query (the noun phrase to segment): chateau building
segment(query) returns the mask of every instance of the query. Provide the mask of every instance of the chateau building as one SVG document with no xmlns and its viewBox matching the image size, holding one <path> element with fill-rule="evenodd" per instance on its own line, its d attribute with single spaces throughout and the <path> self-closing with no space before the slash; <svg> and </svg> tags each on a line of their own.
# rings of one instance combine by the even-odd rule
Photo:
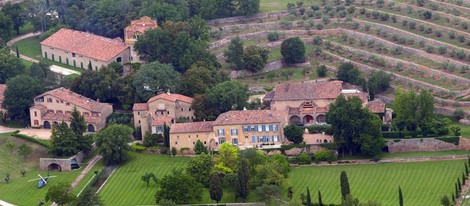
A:
<svg viewBox="0 0 470 206">
<path fill-rule="evenodd" d="M 140 18 L 141 19 L 131 21 L 131 25 L 124 28 L 124 39 L 126 44 L 130 45 L 131 58 L 132 62 L 141 62 L 139 56 L 135 50 L 134 52 L 134 46 L 136 41 L 139 36 L 143 35 L 145 31 L 158 28 L 158 25 L 156 20 L 152 20 L 149 16 L 144 16 Z"/>
<path fill-rule="evenodd" d="M 179 94 L 172 94 L 168 92 L 157 95 L 151 98 L 145 103 L 135 103 L 133 107 L 134 127 L 141 127 L 142 136 L 144 136 L 147 132 L 152 133 L 163 133 L 164 125 L 169 126 L 174 123 L 179 122 L 191 121 L 195 118 L 194 113 L 191 107 L 193 99 L 189 97 Z"/>
<path fill-rule="evenodd" d="M 87 69 L 98 70 L 102 67 L 107 65 L 113 62 L 117 62 L 123 64 L 131 61 L 130 47 L 127 45 L 119 38 L 112 39 L 85 32 L 62 28 L 40 43 L 41 45 L 42 57 L 57 62 L 78 68 Z"/>
<path fill-rule="evenodd" d="M 101 103 L 80 95 L 64 88 L 58 88 L 39 95 L 34 98 L 34 105 L 30 109 L 31 127 L 40 128 L 45 128 L 50 129 L 54 125 L 62 122 L 63 120 L 69 127 L 70 125 L 71 113 L 75 107 L 85 118 L 85 121 L 87 125 L 87 132 L 93 132 L 98 131 L 106 126 L 106 119 L 113 111 L 112 104 Z"/>
</svg>

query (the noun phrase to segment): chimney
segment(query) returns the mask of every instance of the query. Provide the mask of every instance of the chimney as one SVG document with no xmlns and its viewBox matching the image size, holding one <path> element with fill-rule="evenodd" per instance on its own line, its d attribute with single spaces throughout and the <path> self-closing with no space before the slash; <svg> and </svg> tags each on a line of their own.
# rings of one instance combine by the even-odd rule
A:
<svg viewBox="0 0 470 206">
<path fill-rule="evenodd" d="M 170 89 L 168 89 L 167 94 L 170 95 Z"/>
<path fill-rule="evenodd" d="M 247 111 L 246 107 L 243 107 L 244 112 L 246 109 Z"/>
</svg>

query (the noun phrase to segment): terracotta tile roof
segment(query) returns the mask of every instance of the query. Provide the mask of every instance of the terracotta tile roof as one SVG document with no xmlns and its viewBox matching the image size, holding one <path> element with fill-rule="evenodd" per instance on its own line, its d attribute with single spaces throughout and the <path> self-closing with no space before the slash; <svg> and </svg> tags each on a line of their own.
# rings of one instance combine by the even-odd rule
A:
<svg viewBox="0 0 470 206">
<path fill-rule="evenodd" d="M 42 117 L 43 120 L 55 121 L 61 123 L 59 122 L 66 121 L 70 121 L 71 117 L 71 114 L 67 113 L 52 113 L 46 112 Z M 95 116 L 85 116 L 85 122 L 90 123 L 100 123 L 100 119 L 102 118 Z"/>
<path fill-rule="evenodd" d="M 4 98 L 4 93 L 6 89 L 6 84 L 0 84 L 0 102 L 3 102 Z"/>
<path fill-rule="evenodd" d="M 176 100 L 183 101 L 183 102 L 192 103 L 193 99 L 193 98 L 185 96 L 186 95 L 177 94 L 173 94 L 164 93 L 157 95 L 149 99 L 147 102 L 148 103 L 155 101 L 159 99 L 164 99 L 169 101 L 176 102 Z"/>
<path fill-rule="evenodd" d="M 156 20 L 152 20 L 151 18 L 147 16 L 144 16 L 140 18 L 141 19 L 131 21 L 131 25 L 126 27 L 125 28 L 125 32 L 126 38 L 133 38 L 136 32 L 142 34 L 146 31 L 150 29 L 154 29 L 158 27 L 157 21 Z"/>
<path fill-rule="evenodd" d="M 66 102 L 93 112 L 102 112 L 103 108 L 105 107 L 109 105 L 110 104 L 105 103 L 101 103 L 78 94 L 71 91 L 62 87 L 44 93 L 34 98 L 38 98 L 42 97 L 46 95 L 50 95 L 55 97 Z M 47 101 L 46 99 L 43 101 Z"/>
<path fill-rule="evenodd" d="M 148 110 L 148 104 L 146 103 L 134 103 L 133 107 L 133 111 L 143 111 Z"/>
<path fill-rule="evenodd" d="M 370 111 L 374 113 L 384 113 L 385 111 L 385 104 L 382 100 L 378 99 L 375 99 L 375 100 L 368 102 L 367 107 L 369 110 Z"/>
<path fill-rule="evenodd" d="M 36 104 L 31 107 L 32 108 L 36 108 L 42 110 L 43 109 L 47 109 L 47 107 L 41 104 Z"/>
<path fill-rule="evenodd" d="M 288 114 L 300 114 L 300 108 L 299 107 L 293 108 L 295 107 L 289 107 L 288 110 Z"/>
<path fill-rule="evenodd" d="M 281 84 L 276 86 L 275 92 L 273 100 L 275 101 L 290 100 L 302 100 L 325 99 L 334 99 L 341 93 L 342 85 L 342 81 L 336 81 L 318 82 L 295 83 L 291 83 Z"/>
<path fill-rule="evenodd" d="M 205 132 L 212 132 L 213 130 L 213 128 L 212 127 L 214 122 L 212 121 L 206 121 L 204 122 L 197 122 L 181 123 L 177 123 L 172 125 L 170 129 L 170 133 L 172 134 L 177 133 L 186 133 Z"/>
<path fill-rule="evenodd" d="M 92 33 L 83 32 L 64 28 L 63 28 L 58 31 L 46 39 L 41 42 L 41 46 L 42 45 L 74 53 L 105 62 L 109 61 L 128 48 L 129 46 L 127 45 L 119 39 L 112 39 L 92 34 Z"/>
<path fill-rule="evenodd" d="M 264 101 L 268 100 L 272 100 L 275 94 L 275 91 L 269 91 L 271 92 L 267 92 L 264 97 L 264 99 L 263 97 Z"/>
<path fill-rule="evenodd" d="M 159 116 L 154 118 L 153 119 L 151 125 L 154 126 L 166 125 L 170 125 L 171 123 L 172 117 L 164 116 Z"/>
<path fill-rule="evenodd" d="M 253 124 L 272 123 L 283 122 L 287 116 L 287 113 L 285 112 L 274 110 L 239 110 L 235 111 L 230 111 L 220 114 L 216 120 L 215 119 L 214 125 L 234 125 Z"/>
</svg>

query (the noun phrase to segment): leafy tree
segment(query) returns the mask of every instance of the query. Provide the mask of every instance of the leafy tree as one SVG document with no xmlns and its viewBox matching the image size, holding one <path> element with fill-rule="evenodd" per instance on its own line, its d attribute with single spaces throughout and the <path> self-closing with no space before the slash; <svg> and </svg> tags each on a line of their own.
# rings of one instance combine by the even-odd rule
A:
<svg viewBox="0 0 470 206">
<path fill-rule="evenodd" d="M 301 63 L 305 61 L 305 52 L 306 48 L 303 41 L 298 37 L 292 37 L 283 41 L 281 45 L 281 53 L 285 62 L 289 64 Z"/>
<path fill-rule="evenodd" d="M 25 69 L 25 67 L 23 63 L 19 59 L 14 56 L 10 54 L 7 48 L 1 48 L 0 51 L 0 83 L 5 83 L 9 79 L 23 73 Z"/>
<path fill-rule="evenodd" d="M 238 0 L 238 4 L 239 4 L 237 13 L 244 16 L 248 16 L 253 15 L 259 12 L 260 6 L 260 0 Z"/>
<path fill-rule="evenodd" d="M 211 199 L 217 202 L 217 204 L 219 203 L 223 196 L 223 186 L 222 188 L 223 182 L 223 174 L 221 173 L 212 173 L 209 177 L 209 191 Z"/>
<path fill-rule="evenodd" d="M 71 129 L 70 130 L 65 122 L 60 122 L 62 123 L 57 124 L 52 127 L 51 144 L 49 150 L 49 152 L 56 155 L 57 156 L 69 156 L 77 154 L 79 152 L 78 147 L 78 143 L 77 138 L 74 134 Z"/>
<path fill-rule="evenodd" d="M 213 165 L 213 161 L 211 156 L 210 155 L 206 153 L 202 153 L 202 154 L 196 156 L 192 158 L 191 159 L 188 163 L 186 167 L 186 171 L 188 175 L 192 176 L 196 181 L 205 186 L 209 186 L 209 181 L 208 177 L 210 176 Z"/>
<path fill-rule="evenodd" d="M 32 149 L 31 146 L 30 146 L 26 144 L 22 144 L 18 149 L 18 154 L 22 156 L 23 156 L 24 159 L 28 158 L 26 157 L 28 156 L 32 153 Z"/>
<path fill-rule="evenodd" d="M 402 206 L 403 206 L 404 201 L 403 200 L 403 196 L 402 191 L 400 186 L 399 189 L 399 205 Z"/>
<path fill-rule="evenodd" d="M 371 112 L 367 109 L 362 107 L 362 101 L 356 97 L 346 99 L 342 94 L 329 106 L 329 111 L 327 114 L 327 122 L 331 124 L 333 128 L 333 135 L 338 147 L 344 155 L 344 150 L 349 150 L 349 154 L 353 154 L 360 153 L 364 155 L 374 156 L 380 152 L 383 145 L 384 144 L 381 132 L 381 121 L 379 117 Z M 353 119 L 348 117 L 356 117 Z"/>
<path fill-rule="evenodd" d="M 108 165 L 112 165 L 119 164 L 123 163 L 126 159 L 126 151 L 130 149 L 128 144 L 131 140 L 132 130 L 129 126 L 125 125 L 114 124 L 109 126 L 97 133 L 96 138 L 96 144 L 107 166 Z"/>
<path fill-rule="evenodd" d="M 195 144 L 194 148 L 195 154 L 199 155 L 200 154 L 208 154 L 208 150 L 206 146 L 204 146 L 204 144 L 198 139 Z"/>
<path fill-rule="evenodd" d="M 307 189 L 306 203 L 308 203 L 305 205 L 309 206 L 313 206 L 310 193 L 308 186 Z"/>
<path fill-rule="evenodd" d="M 155 195 L 157 203 L 164 199 L 173 201 L 178 204 L 189 203 L 201 200 L 202 196 L 203 186 L 199 183 L 193 178 L 189 175 L 184 173 L 180 170 L 173 170 L 173 172 L 163 177 L 160 182 L 160 187 Z"/>
<path fill-rule="evenodd" d="M 2 11 L 0 11 L 0 38 L 3 39 L 8 39 L 10 35 L 11 31 L 12 23 L 12 21 L 9 16 L 8 16 Z"/>
<path fill-rule="evenodd" d="M 207 100 L 209 101 L 209 105 L 214 105 L 217 110 L 218 114 L 216 116 L 221 113 L 234 109 L 240 110 L 244 108 L 247 104 L 248 96 L 248 87 L 236 81 L 227 81 L 217 84 L 206 92 L 207 96 Z"/>
<path fill-rule="evenodd" d="M 97 71 L 86 70 L 76 79 L 72 82 L 71 90 L 89 98 L 94 99 L 98 99 L 104 102 L 115 102 L 118 98 L 122 91 L 117 90 L 121 86 L 119 81 L 129 81 L 126 79 L 119 79 L 119 74 L 112 68 L 108 67 L 104 67 Z"/>
<path fill-rule="evenodd" d="M 89 206 L 93 205 L 97 206 L 99 205 L 103 205 L 103 203 L 100 198 L 99 195 L 93 188 L 89 187 L 88 187 L 79 195 L 73 204 L 75 206 Z"/>
<path fill-rule="evenodd" d="M 47 201 L 55 202 L 59 205 L 67 205 L 71 204 L 75 201 L 76 197 L 74 193 L 73 194 L 73 189 L 68 182 L 60 182 L 51 186 L 50 186 L 46 194 L 45 199 Z"/>
<path fill-rule="evenodd" d="M 386 73 L 382 71 L 378 71 L 380 72 L 373 72 L 367 83 L 369 94 L 371 97 L 371 99 L 374 99 L 375 94 L 386 91 L 390 86 L 391 76 L 391 75 Z"/>
<path fill-rule="evenodd" d="M 279 33 L 277 32 L 269 32 L 267 35 L 267 37 L 268 41 L 273 42 L 273 41 L 277 41 L 279 38 Z"/>
<path fill-rule="evenodd" d="M 431 19 L 432 15 L 432 12 L 427 10 L 425 11 L 424 11 L 422 15 L 423 15 L 424 19 L 429 20 L 427 19 Z"/>
<path fill-rule="evenodd" d="M 80 112 L 74 106 L 73 112 L 72 110 L 70 121 L 71 121 L 70 126 L 70 128 L 77 141 L 77 148 L 79 151 L 83 151 L 87 152 L 91 150 L 93 142 L 93 140 L 90 135 L 85 135 L 82 133 L 86 132 L 86 128 L 87 128 L 84 116 L 80 114 Z"/>
<path fill-rule="evenodd" d="M 181 84 L 181 75 L 173 69 L 171 65 L 166 64 L 162 64 L 158 62 L 152 62 L 145 65 L 137 71 L 133 78 L 132 84 L 135 89 L 136 94 L 137 98 L 141 101 L 146 101 L 157 93 L 170 91 L 171 92 L 178 92 L 180 88 Z"/>
<path fill-rule="evenodd" d="M 353 84 L 355 84 L 359 83 L 362 78 L 361 79 L 361 74 L 359 70 L 351 63 L 349 62 L 344 62 L 346 63 L 342 63 L 338 68 L 337 73 L 337 77 L 339 80 Z"/>
<path fill-rule="evenodd" d="M 434 114 L 434 101 L 432 96 L 427 90 L 422 90 L 418 96 L 414 91 L 406 93 L 398 90 L 395 95 L 395 100 L 392 106 L 397 117 L 393 121 L 394 126 L 399 130 L 405 129 L 409 131 L 415 131 L 419 129 L 424 132 L 428 132 L 432 129 L 434 122 L 435 117 Z"/>
<path fill-rule="evenodd" d="M 145 182 L 147 187 L 149 186 L 150 180 L 153 180 L 156 184 L 158 181 L 158 180 L 157 176 L 153 173 L 145 173 L 142 177 L 141 175 L 141 180 Z"/>
<path fill-rule="evenodd" d="M 189 96 L 193 96 L 197 94 L 205 94 L 206 90 L 212 88 L 216 84 L 223 81 L 224 77 L 214 67 L 206 65 L 200 64 L 194 64 L 191 68 L 186 71 L 182 76 L 182 83 L 181 87 L 182 93 Z"/>
<path fill-rule="evenodd" d="M 326 77 L 327 73 L 327 67 L 324 65 L 320 65 L 317 69 L 317 73 L 319 77 Z"/>
<path fill-rule="evenodd" d="M 243 54 L 243 58 L 244 68 L 252 72 L 257 72 L 263 69 L 267 62 L 269 56 L 269 52 L 270 51 L 265 48 L 259 47 L 260 46 L 251 45 L 246 48 Z"/>
<path fill-rule="evenodd" d="M 244 58 L 244 48 L 243 41 L 237 36 L 231 40 L 227 48 L 224 52 L 224 57 L 226 58 L 226 62 L 231 64 L 235 66 L 237 70 L 238 69 L 243 69 L 244 67 L 243 56 Z"/>
<path fill-rule="evenodd" d="M 7 2 L 3 7 L 2 9 L 3 13 L 10 17 L 10 18 L 12 21 L 14 30 L 16 31 L 16 35 L 19 35 L 20 33 L 19 31 L 22 26 L 24 25 L 27 18 L 27 12 L 25 8 L 24 8 L 22 4 L 12 4 L 11 2 Z"/>
<path fill-rule="evenodd" d="M 269 204 L 270 201 L 274 199 L 280 199 L 281 197 L 281 187 L 277 185 L 275 185 L 263 184 L 263 185 L 256 187 L 254 193 L 255 193 L 257 198 L 261 201 L 265 201 L 266 203 L 266 205 L 272 205 L 274 204 Z"/>
<path fill-rule="evenodd" d="M 340 178 L 341 192 L 343 201 L 345 198 L 350 195 L 350 190 L 349 183 L 346 171 L 342 171 L 341 174 Z"/>
<path fill-rule="evenodd" d="M 303 142 L 303 137 L 304 131 L 302 128 L 302 127 L 294 125 L 287 125 L 284 129 L 284 134 L 289 141 L 294 142 L 294 144 L 299 144 Z"/>
<path fill-rule="evenodd" d="M 224 143 L 220 145 L 218 150 L 219 154 L 219 155 L 216 159 L 215 169 L 225 173 L 230 173 L 236 170 L 237 169 L 238 157 L 238 148 L 229 143 Z"/>
<path fill-rule="evenodd" d="M 157 146 L 158 144 L 158 140 L 163 138 L 162 134 L 151 134 L 148 132 L 147 132 L 144 137 L 144 139 L 143 143 L 145 147 L 150 147 Z"/>
<path fill-rule="evenodd" d="M 249 181 L 250 177 L 249 170 L 249 162 L 248 160 L 243 158 L 244 159 L 241 159 L 238 167 L 237 176 L 238 178 L 236 186 L 236 197 L 241 199 L 242 202 L 245 202 L 247 197 L 248 197 L 249 191 Z"/>
<path fill-rule="evenodd" d="M 50 65 L 47 63 L 42 61 L 38 63 L 33 63 L 30 67 L 29 71 L 29 75 L 34 78 L 38 80 L 44 87 L 48 88 L 52 88 L 57 86 L 58 79 L 57 78 L 57 74 L 53 72 L 50 69 Z"/>
</svg>

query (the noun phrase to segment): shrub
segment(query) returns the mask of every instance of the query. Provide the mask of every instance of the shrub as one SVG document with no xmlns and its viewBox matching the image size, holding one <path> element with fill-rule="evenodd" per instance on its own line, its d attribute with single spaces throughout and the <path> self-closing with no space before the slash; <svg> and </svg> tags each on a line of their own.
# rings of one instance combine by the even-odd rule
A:
<svg viewBox="0 0 470 206">
<path fill-rule="evenodd" d="M 176 147 L 172 147 L 171 149 L 171 153 L 174 157 L 177 153 L 177 148 Z"/>
<path fill-rule="evenodd" d="M 317 70 L 317 73 L 319 77 L 326 77 L 327 71 L 327 69 L 325 65 L 320 65 Z"/>
<path fill-rule="evenodd" d="M 330 125 L 313 125 L 305 127 L 306 128 L 307 128 L 310 134 L 316 133 L 320 133 L 325 132 L 325 134 L 330 135 L 331 135 L 333 131 L 332 130 L 332 126 Z"/>
<path fill-rule="evenodd" d="M 137 143 L 135 143 L 131 145 L 131 150 L 134 151 L 138 152 L 142 152 L 146 150 L 146 147 Z"/>
<path fill-rule="evenodd" d="M 464 110 L 463 110 L 459 108 L 457 109 L 453 112 L 453 117 L 457 120 L 463 119 L 465 117 L 465 113 Z"/>
<path fill-rule="evenodd" d="M 277 41 L 279 38 L 279 33 L 277 32 L 269 32 L 267 35 L 267 39 L 272 42 L 273 41 Z"/>
<path fill-rule="evenodd" d="M 297 157 L 297 162 L 300 164 L 311 164 L 311 160 L 310 156 L 306 153 L 302 152 L 304 153 L 299 154 Z"/>
<path fill-rule="evenodd" d="M 337 160 L 337 158 L 333 151 L 319 151 L 314 154 L 315 163 L 316 161 L 317 163 L 322 161 L 326 161 L 330 163 Z"/>
</svg>

